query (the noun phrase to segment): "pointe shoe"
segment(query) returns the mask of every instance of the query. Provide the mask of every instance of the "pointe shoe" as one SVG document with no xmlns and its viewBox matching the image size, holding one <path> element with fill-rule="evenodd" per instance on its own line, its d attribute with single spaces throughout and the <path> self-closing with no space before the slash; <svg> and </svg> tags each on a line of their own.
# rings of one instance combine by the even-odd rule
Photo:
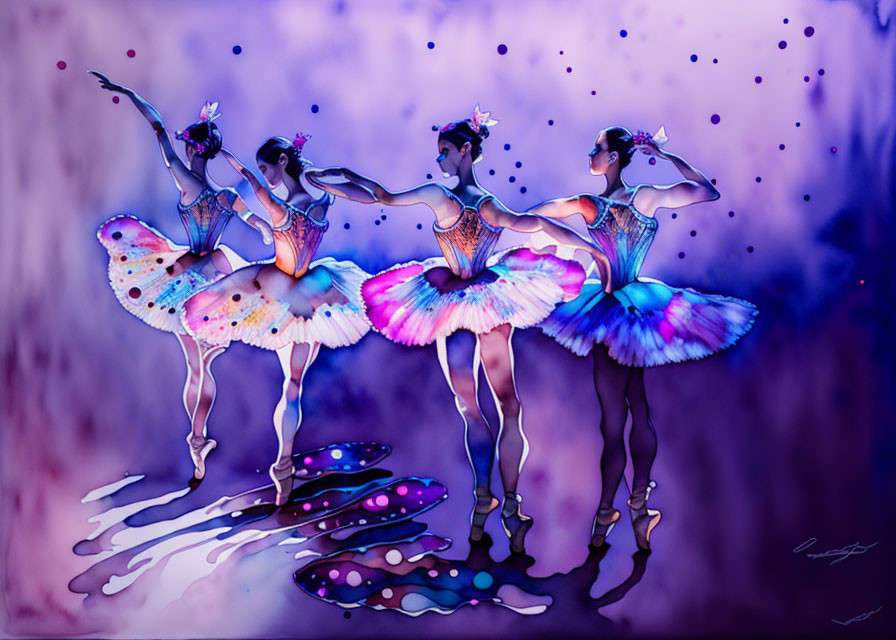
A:
<svg viewBox="0 0 896 640">
<path fill-rule="evenodd" d="M 487 488 L 483 489 L 477 488 L 475 493 L 476 497 L 476 503 L 473 511 L 471 515 L 471 523 L 470 540 L 477 542 L 483 539 L 485 522 L 492 511 L 498 508 L 500 504 L 497 498 L 495 498 Z"/>
<path fill-rule="evenodd" d="M 501 518 L 503 527 L 510 540 L 510 550 L 515 553 L 520 553 L 524 551 L 524 540 L 529 530 L 534 523 L 531 517 L 521 514 L 519 506 L 522 497 L 513 492 L 506 492 L 504 503 L 501 513 Z"/>
<path fill-rule="evenodd" d="M 602 508 L 598 510 L 594 519 L 592 530 L 591 546 L 598 548 L 605 544 L 607 537 L 619 519 L 621 515 L 619 511 L 613 508 Z"/>
<path fill-rule="evenodd" d="M 288 502 L 293 482 L 293 474 L 295 470 L 291 459 L 287 459 L 284 463 L 270 465 L 269 474 L 273 481 L 276 489 L 276 493 L 275 504 L 280 507 Z"/>
<path fill-rule="evenodd" d="M 657 510 L 647 508 L 647 500 L 652 489 L 657 485 L 652 480 L 647 486 L 634 489 L 627 503 L 629 507 L 637 545 L 641 550 L 650 550 L 650 534 L 659 522 L 662 514 Z"/>
<path fill-rule="evenodd" d="M 216 441 L 212 439 L 201 436 L 193 436 L 191 433 L 186 439 L 190 448 L 190 454 L 194 464 L 194 477 L 198 480 L 203 479 L 205 474 L 205 459 L 216 446 Z"/>
</svg>

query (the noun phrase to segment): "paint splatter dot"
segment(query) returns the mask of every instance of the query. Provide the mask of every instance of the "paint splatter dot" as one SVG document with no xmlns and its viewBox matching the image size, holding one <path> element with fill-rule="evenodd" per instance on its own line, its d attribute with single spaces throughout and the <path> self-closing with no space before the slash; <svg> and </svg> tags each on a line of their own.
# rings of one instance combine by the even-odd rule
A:
<svg viewBox="0 0 896 640">
<path fill-rule="evenodd" d="M 439 127 L 435 125 L 432 125 L 431 129 L 433 130 L 431 131 L 438 131 Z"/>
<path fill-rule="evenodd" d="M 671 217 L 672 219 L 676 219 L 678 214 L 674 212 L 671 215 Z"/>
<path fill-rule="evenodd" d="M 306 502 L 307 503 L 304 503 L 302 508 L 303 508 L 304 511 L 310 511 L 312 507 L 311 504 Z"/>
<path fill-rule="evenodd" d="M 810 200 L 810 196 L 809 194 L 805 194 L 803 197 L 804 201 L 808 201 Z"/>
<path fill-rule="evenodd" d="M 864 279 L 860 279 L 862 280 L 859 280 L 859 284 L 862 285 L 866 284 Z"/>
<path fill-rule="evenodd" d="M 381 219 L 385 221 L 387 219 L 387 215 L 385 214 L 381 214 Z"/>
<path fill-rule="evenodd" d="M 596 95 L 596 90 L 592 90 L 591 93 L 591 95 Z"/>
<path fill-rule="evenodd" d="M 718 59 L 716 58 L 714 58 L 712 62 L 714 63 L 712 64 L 716 64 L 718 63 Z"/>
<path fill-rule="evenodd" d="M 361 576 L 359 572 L 353 570 L 348 573 L 346 577 L 346 582 L 349 586 L 356 587 L 361 585 L 363 581 Z"/>
<path fill-rule="evenodd" d="M 495 171 L 494 169 L 490 169 L 489 171 L 489 175 L 493 176 L 495 175 Z"/>
<path fill-rule="evenodd" d="M 423 228 L 422 224 L 418 223 L 416 226 L 418 230 L 421 230 Z"/>
<path fill-rule="evenodd" d="M 822 68 L 818 70 L 818 75 L 821 76 L 825 75 L 825 70 Z"/>
<path fill-rule="evenodd" d="M 140 289 L 136 287 L 132 287 L 129 291 L 128 293 L 129 297 L 130 297 L 135 299 L 140 297 L 141 293 L 142 293 Z"/>
<path fill-rule="evenodd" d="M 795 125 L 796 127 L 800 127 L 801 125 L 801 123 L 800 122 L 796 122 Z"/>
<path fill-rule="evenodd" d="M 498 54 L 503 55 L 507 54 L 508 49 L 506 45 L 504 44 L 499 44 L 497 48 L 497 50 Z"/>
<path fill-rule="evenodd" d="M 63 60 L 59 60 L 56 65 L 59 70 L 63 70 L 66 69 L 67 65 L 65 61 Z"/>
<path fill-rule="evenodd" d="M 505 143 L 503 147 L 505 151 L 511 149 L 511 145 L 509 143 Z"/>
<path fill-rule="evenodd" d="M 785 149 L 785 145 L 782 143 L 783 144 L 779 144 L 779 150 L 783 150 Z"/>
<path fill-rule="evenodd" d="M 648 161 L 649 164 L 651 165 L 655 165 L 656 163 L 656 158 L 652 157 L 650 157 Z"/>
<path fill-rule="evenodd" d="M 789 23 L 789 19 L 788 18 L 784 18 L 783 21 L 784 24 L 788 24 Z"/>
<path fill-rule="evenodd" d="M 757 75 L 754 79 L 754 80 L 756 84 L 760 84 L 762 81 L 762 77 Z"/>
<path fill-rule="evenodd" d="M 808 83 L 810 81 L 810 77 L 808 75 L 803 77 L 804 81 L 804 82 Z"/>
<path fill-rule="evenodd" d="M 525 194 L 527 191 L 527 187 L 523 186 L 524 187 L 520 187 L 520 192 L 521 194 Z"/>
<path fill-rule="evenodd" d="M 691 230 L 690 235 L 692 236 L 690 237 L 695 237 L 697 234 L 696 230 Z"/>
<path fill-rule="evenodd" d="M 691 62 L 695 62 L 698 60 L 698 56 L 696 54 L 692 54 L 690 57 Z"/>
<path fill-rule="evenodd" d="M 232 50 L 235 55 L 240 55 L 242 52 L 242 48 L 240 45 L 237 45 L 233 46 Z"/>
<path fill-rule="evenodd" d="M 813 27 L 811 26 L 807 26 L 804 30 L 804 35 L 807 37 L 811 37 L 814 35 L 815 31 Z"/>
<path fill-rule="evenodd" d="M 627 37 L 628 33 L 627 30 L 623 29 L 619 32 L 620 37 L 624 38 Z"/>
<path fill-rule="evenodd" d="M 350 619 L 351 617 L 351 612 L 346 611 L 343 613 L 343 617 L 346 619 Z"/>
<path fill-rule="evenodd" d="M 380 494 L 375 499 L 375 505 L 382 507 L 388 506 L 389 502 L 389 497 L 384 494 Z"/>
<path fill-rule="evenodd" d="M 337 569 L 333 569 L 331 570 L 330 570 L 328 575 L 331 580 L 336 580 L 339 576 L 340 575 L 338 570 Z"/>
<path fill-rule="evenodd" d="M 432 179 L 432 175 L 431 173 L 427 173 L 426 176 L 427 179 L 430 180 Z"/>
<path fill-rule="evenodd" d="M 712 124 L 718 124 L 720 121 L 720 116 L 717 114 L 713 114 L 710 119 Z"/>
<path fill-rule="evenodd" d="M 571 67 L 567 67 L 566 70 L 567 73 L 571 73 L 572 72 L 572 68 Z"/>
<path fill-rule="evenodd" d="M 112 98 L 112 102 L 116 104 L 117 104 L 120 102 L 120 98 L 117 96 L 113 96 Z"/>
<path fill-rule="evenodd" d="M 548 119 L 548 124 L 549 126 L 553 126 L 554 122 L 551 118 L 549 121 Z"/>
<path fill-rule="evenodd" d="M 510 177 L 508 179 L 510 183 L 514 183 L 516 181 L 516 177 L 514 176 L 508 176 Z"/>
<path fill-rule="evenodd" d="M 755 179 L 756 182 L 759 183 L 761 182 L 761 177 L 757 176 Z"/>
<path fill-rule="evenodd" d="M 836 153 L 837 151 L 837 147 L 831 147 L 831 153 Z"/>
<path fill-rule="evenodd" d="M 348 223 L 344 223 L 344 229 L 348 229 L 350 228 L 350 224 Z"/>
<path fill-rule="evenodd" d="M 515 162 L 515 168 L 521 168 L 522 166 L 522 162 L 520 161 Z"/>
<path fill-rule="evenodd" d="M 435 45 L 434 42 L 430 41 L 427 43 L 427 47 L 430 49 L 434 49 Z"/>
<path fill-rule="evenodd" d="M 784 49 L 788 46 L 787 45 L 786 41 L 781 40 L 778 44 L 779 49 Z"/>
<path fill-rule="evenodd" d="M 684 259 L 685 256 L 685 252 L 679 252 L 678 256 L 680 260 L 681 259 Z"/>
<path fill-rule="evenodd" d="M 438 573 L 436 570 L 432 569 L 428 571 L 428 576 L 432 578 L 434 578 L 438 577 Z"/>
<path fill-rule="evenodd" d="M 407 487 L 405 485 L 401 485 L 396 488 L 396 491 L 397 495 L 402 496 L 407 495 L 408 491 Z"/>
<path fill-rule="evenodd" d="M 131 49 L 128 49 L 126 53 L 127 57 L 132 58 L 134 58 L 136 54 L 135 50 Z"/>
<path fill-rule="evenodd" d="M 734 217 L 735 213 L 734 211 L 729 211 L 728 213 L 729 217 Z"/>
<path fill-rule="evenodd" d="M 319 109 L 319 107 L 317 104 L 313 104 L 311 107 L 311 112 L 314 113 L 318 113 Z"/>
<path fill-rule="evenodd" d="M 754 247 L 752 246 L 748 246 L 747 248 L 747 252 L 749 253 L 753 253 L 754 251 Z"/>
</svg>

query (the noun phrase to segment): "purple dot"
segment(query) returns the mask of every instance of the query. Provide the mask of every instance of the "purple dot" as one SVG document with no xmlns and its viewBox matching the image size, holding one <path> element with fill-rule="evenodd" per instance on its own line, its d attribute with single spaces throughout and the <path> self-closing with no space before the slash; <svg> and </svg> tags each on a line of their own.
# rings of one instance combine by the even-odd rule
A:
<svg viewBox="0 0 896 640">
<path fill-rule="evenodd" d="M 522 163 L 521 161 L 517 161 L 515 164 L 516 169 L 517 168 L 521 168 L 522 167 Z"/>
<path fill-rule="evenodd" d="M 691 230 L 690 233 L 691 237 L 695 237 L 697 234 L 696 230 Z"/>
<path fill-rule="evenodd" d="M 823 76 L 825 74 L 825 70 L 822 68 L 818 70 L 818 74 L 819 76 Z"/>
<path fill-rule="evenodd" d="M 509 143 L 505 143 L 503 148 L 505 149 L 503 150 L 510 150 L 511 146 Z"/>
<path fill-rule="evenodd" d="M 317 104 L 313 104 L 311 107 L 311 112 L 314 113 L 318 113 L 319 111 L 319 107 Z"/>
<path fill-rule="evenodd" d="M 698 56 L 696 54 L 692 54 L 690 57 L 691 62 L 695 62 L 698 60 Z"/>
<path fill-rule="evenodd" d="M 760 76 L 756 76 L 754 79 L 755 83 L 758 84 L 762 82 L 762 77 Z"/>
<path fill-rule="evenodd" d="M 713 59 L 713 64 L 717 64 L 718 63 L 718 59 L 716 58 Z"/>
<path fill-rule="evenodd" d="M 240 55 L 242 51 L 242 47 L 240 45 L 237 45 L 233 46 L 232 50 L 235 55 Z"/>
<path fill-rule="evenodd" d="M 375 225 L 379 225 L 381 224 L 381 220 L 376 220 L 374 221 Z"/>
<path fill-rule="evenodd" d="M 754 252 L 754 248 L 751 244 L 751 246 L 747 246 L 747 250 L 749 253 L 753 253 Z"/>
<path fill-rule="evenodd" d="M 800 127 L 801 126 L 800 122 L 796 122 L 795 125 L 796 127 Z"/>
<path fill-rule="evenodd" d="M 784 24 L 788 24 L 789 23 L 789 19 L 788 18 L 784 18 L 783 21 Z"/>
<path fill-rule="evenodd" d="M 591 93 L 591 95 L 596 95 L 596 90 L 592 90 Z"/>
<path fill-rule="evenodd" d="M 571 73 L 572 72 L 572 68 L 571 67 L 567 67 L 566 70 L 567 73 Z"/>
<path fill-rule="evenodd" d="M 431 131 L 438 131 L 439 127 L 435 125 L 432 125 L 431 129 L 433 130 Z"/>
<path fill-rule="evenodd" d="M 501 55 L 505 55 L 506 54 L 508 49 L 506 45 L 504 44 L 499 44 L 497 48 L 497 52 Z"/>
<path fill-rule="evenodd" d="M 66 69 L 67 63 L 63 60 L 59 60 L 56 65 L 59 70 L 63 70 Z"/>
<path fill-rule="evenodd" d="M 810 200 L 810 196 L 811 195 L 807 194 L 803 196 L 804 201 L 808 201 Z"/>
<path fill-rule="evenodd" d="M 712 124 L 718 124 L 720 121 L 720 116 L 717 114 L 713 114 L 710 119 Z"/>
<path fill-rule="evenodd" d="M 831 153 L 836 153 L 837 151 L 837 147 L 831 147 Z"/>
<path fill-rule="evenodd" d="M 488 174 L 493 176 L 495 175 L 495 171 L 494 169 L 490 169 Z"/>
<path fill-rule="evenodd" d="M 516 177 L 514 176 L 509 176 L 509 182 L 512 183 L 516 181 Z"/>
<path fill-rule="evenodd" d="M 428 173 L 427 172 L 426 177 L 429 180 L 433 179 L 432 178 L 432 174 Z"/>
<path fill-rule="evenodd" d="M 811 26 L 807 26 L 804 30 L 804 35 L 807 37 L 811 37 L 814 35 L 815 31 L 813 27 Z"/>
<path fill-rule="evenodd" d="M 120 101 L 119 96 L 113 96 L 112 98 L 112 102 L 116 104 L 118 104 Z"/>
<path fill-rule="evenodd" d="M 553 126 L 554 122 L 552 119 L 547 121 L 549 126 Z"/>
<path fill-rule="evenodd" d="M 755 179 L 756 182 L 759 183 L 761 182 L 761 177 L 758 177 L 758 175 Z"/>
<path fill-rule="evenodd" d="M 685 256 L 685 252 L 679 252 L 678 256 L 680 260 L 681 259 L 684 259 Z"/>
<path fill-rule="evenodd" d="M 786 41 L 781 40 L 778 44 L 779 49 L 785 49 L 787 45 Z"/>
<path fill-rule="evenodd" d="M 525 194 L 527 192 L 527 188 L 524 186 L 520 188 L 520 192 L 521 194 Z"/>
<path fill-rule="evenodd" d="M 386 220 L 387 219 L 387 215 L 383 214 L 382 213 L 381 218 L 382 220 Z"/>
<path fill-rule="evenodd" d="M 808 76 L 804 76 L 804 82 L 808 83 L 810 81 L 810 77 L 807 75 Z"/>
<path fill-rule="evenodd" d="M 735 213 L 734 211 L 729 211 L 728 213 L 729 217 L 734 217 Z"/>
<path fill-rule="evenodd" d="M 559 52 L 559 55 L 563 55 L 564 53 L 561 49 Z"/>
<path fill-rule="evenodd" d="M 345 224 L 344 222 L 344 229 L 348 229 L 350 228 L 350 224 L 346 222 Z"/>
<path fill-rule="evenodd" d="M 627 37 L 628 33 L 627 30 L 623 29 L 624 30 L 620 30 L 619 35 L 623 38 Z"/>
<path fill-rule="evenodd" d="M 420 230 L 423 228 L 422 224 L 418 223 L 416 226 L 417 229 Z"/>
<path fill-rule="evenodd" d="M 782 150 L 786 149 L 785 148 L 785 146 L 783 143 L 779 145 L 779 149 Z"/>
<path fill-rule="evenodd" d="M 671 215 L 672 220 L 677 218 L 677 213 L 673 212 Z"/>
<path fill-rule="evenodd" d="M 136 50 L 130 49 L 126 52 L 127 57 L 132 58 L 134 58 L 136 54 L 135 51 Z"/>
<path fill-rule="evenodd" d="M 435 44 L 433 44 L 435 43 L 431 41 L 427 43 L 427 47 L 430 49 L 434 49 Z"/>
<path fill-rule="evenodd" d="M 656 163 L 656 158 L 654 157 L 650 157 L 648 161 L 649 164 L 651 165 L 655 165 Z"/>
</svg>

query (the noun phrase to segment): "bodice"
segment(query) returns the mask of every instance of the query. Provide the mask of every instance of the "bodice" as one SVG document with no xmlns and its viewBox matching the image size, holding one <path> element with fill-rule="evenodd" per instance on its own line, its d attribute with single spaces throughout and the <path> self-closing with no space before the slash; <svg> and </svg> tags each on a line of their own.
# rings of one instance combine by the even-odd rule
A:
<svg viewBox="0 0 896 640">
<path fill-rule="evenodd" d="M 485 269 L 487 260 L 491 255 L 503 229 L 494 227 L 483 220 L 479 213 L 480 204 L 492 195 L 483 195 L 473 206 L 464 204 L 451 191 L 446 191 L 456 198 L 463 208 L 459 218 L 447 228 L 440 227 L 436 221 L 433 226 L 434 233 L 449 267 L 454 274 L 463 278 L 470 278 Z"/>
<path fill-rule="evenodd" d="M 639 212 L 631 203 L 624 203 L 597 196 L 598 213 L 596 219 L 587 226 L 589 233 L 597 245 L 606 253 L 610 263 L 613 289 L 618 289 L 632 282 L 636 279 L 658 227 L 658 221 Z"/>
<path fill-rule="evenodd" d="M 286 202 L 281 203 L 286 218 L 280 225 L 273 227 L 273 233 L 277 267 L 295 277 L 303 275 L 307 270 L 329 226 L 329 220 L 318 221 L 309 216 L 308 211 L 316 205 L 322 205 L 326 211 L 333 202 L 333 196 L 325 194 L 319 199 L 311 202 L 304 210 Z"/>
<path fill-rule="evenodd" d="M 184 205 L 179 202 L 177 206 L 181 220 L 188 234 L 190 250 L 195 253 L 203 254 L 214 250 L 220 239 L 227 224 L 235 213 L 232 209 L 220 203 L 219 196 L 226 191 L 233 191 L 231 188 L 216 192 L 205 188 L 190 205 Z"/>
</svg>

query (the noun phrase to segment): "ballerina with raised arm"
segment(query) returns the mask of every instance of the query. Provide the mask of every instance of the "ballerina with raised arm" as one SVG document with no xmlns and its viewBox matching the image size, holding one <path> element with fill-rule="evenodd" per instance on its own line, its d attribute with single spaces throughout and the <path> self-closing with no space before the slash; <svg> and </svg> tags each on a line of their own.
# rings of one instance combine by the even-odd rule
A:
<svg viewBox="0 0 896 640">
<path fill-rule="evenodd" d="M 610 258 L 611 285 L 589 278 L 577 299 L 559 305 L 541 325 L 543 330 L 577 355 L 594 354 L 594 382 L 602 413 L 599 427 L 605 444 L 601 458 L 601 496 L 592 531 L 592 545 L 601 546 L 621 514 L 612 505 L 627 462 L 623 437 L 628 412 L 633 421 L 629 441 L 633 466 L 633 485 L 628 504 L 638 547 L 649 549 L 651 532 L 660 519 L 660 513 L 645 506 L 654 483 L 649 476 L 657 448 L 656 433 L 650 420 L 644 382 L 644 368 L 705 357 L 732 345 L 751 328 L 757 309 L 748 301 L 675 287 L 637 275 L 659 225 L 654 215 L 658 208 L 676 208 L 717 199 L 720 195 L 710 180 L 680 157 L 661 149 L 667 139 L 662 128 L 654 137 L 642 131 L 634 135 L 620 126 L 601 130 L 589 155 L 591 174 L 606 176 L 607 186 L 601 195 L 584 194 L 547 201 L 528 211 L 557 219 L 582 214 L 592 238 Z M 636 149 L 669 161 L 681 172 L 685 180 L 669 186 L 626 185 L 621 170 L 628 165 Z"/>
<path fill-rule="evenodd" d="M 184 303 L 194 294 L 232 271 L 234 262 L 243 262 L 233 251 L 218 242 L 234 213 L 259 231 L 268 245 L 271 241 L 271 230 L 267 222 L 250 212 L 234 190 L 216 186 L 206 173 L 206 163 L 221 149 L 222 137 L 214 121 L 219 115 L 216 103 L 208 103 L 201 109 L 200 120 L 175 135 L 184 142 L 187 162 L 183 162 L 174 150 L 167 130 L 157 110 L 131 89 L 112 82 L 100 73 L 90 72 L 99 79 L 102 88 L 122 94 L 130 99 L 155 130 L 164 161 L 180 193 L 177 211 L 188 235 L 189 246 L 177 245 L 148 224 L 132 216 L 115 216 L 100 226 L 97 236 L 110 255 L 109 278 L 114 293 L 124 308 L 151 326 L 175 334 L 181 344 L 187 365 L 187 377 L 183 393 L 183 403 L 191 422 L 191 430 L 187 437 L 197 479 L 204 478 L 206 458 L 217 442 L 207 436 L 207 420 L 215 399 L 216 387 L 210 365 L 225 348 L 191 338 L 182 326 L 180 316 Z"/>
<path fill-rule="evenodd" d="M 351 262 L 326 257 L 311 262 L 329 225 L 326 216 L 334 198 L 326 193 L 315 199 L 304 188 L 300 179 L 308 160 L 302 157 L 302 149 L 309 136 L 297 135 L 293 142 L 281 137 L 273 137 L 264 142 L 256 153 L 257 164 L 266 181 L 267 187 L 228 150 L 222 151 L 226 158 L 251 186 L 273 221 L 273 233 L 276 258 L 274 262 L 253 264 L 237 270 L 190 299 L 185 308 L 183 319 L 185 327 L 199 340 L 225 345 L 234 340 L 277 352 L 284 376 L 281 398 L 275 409 L 273 419 L 279 445 L 278 455 L 269 472 L 276 488 L 276 504 L 283 505 L 288 501 L 295 471 L 292 462 L 293 445 L 301 420 L 301 398 L 304 375 L 317 356 L 321 345 L 333 348 L 355 344 L 369 329 L 360 294 L 361 283 L 370 275 Z M 281 184 L 286 185 L 287 197 L 283 201 L 270 191 Z"/>
<path fill-rule="evenodd" d="M 597 261 L 607 262 L 600 250 L 568 228 L 535 215 L 519 215 L 507 209 L 478 183 L 473 164 L 481 159 L 483 142 L 496 122 L 477 107 L 472 118 L 448 124 L 438 132 L 438 162 L 443 174 L 460 178 L 453 190 L 436 183 L 427 183 L 404 192 L 391 192 L 375 181 L 343 168 L 306 173 L 312 184 L 331 193 L 361 202 L 397 205 L 427 204 L 435 214 L 433 229 L 443 257 L 395 266 L 367 280 L 361 291 L 372 325 L 387 338 L 405 345 L 424 345 L 436 342 L 440 363 L 465 426 L 466 449 L 473 470 L 475 503 L 471 516 L 471 540 L 481 539 L 488 514 L 500 504 L 490 491 L 490 475 L 496 451 L 492 431 L 481 411 L 477 400 L 478 373 L 481 362 L 499 412 L 497 457 L 504 490 L 504 501 L 501 518 L 513 552 L 521 552 L 532 520 L 520 512 L 517 482 L 529 447 L 521 425 L 521 407 L 515 384 L 511 340 L 514 329 L 533 326 L 548 316 L 557 303 L 577 296 L 585 276 L 580 264 L 518 247 L 495 255 L 494 248 L 504 228 L 527 233 L 543 231 L 559 243 L 590 252 Z M 327 177 L 342 177 L 342 183 L 327 182 Z"/>
</svg>

